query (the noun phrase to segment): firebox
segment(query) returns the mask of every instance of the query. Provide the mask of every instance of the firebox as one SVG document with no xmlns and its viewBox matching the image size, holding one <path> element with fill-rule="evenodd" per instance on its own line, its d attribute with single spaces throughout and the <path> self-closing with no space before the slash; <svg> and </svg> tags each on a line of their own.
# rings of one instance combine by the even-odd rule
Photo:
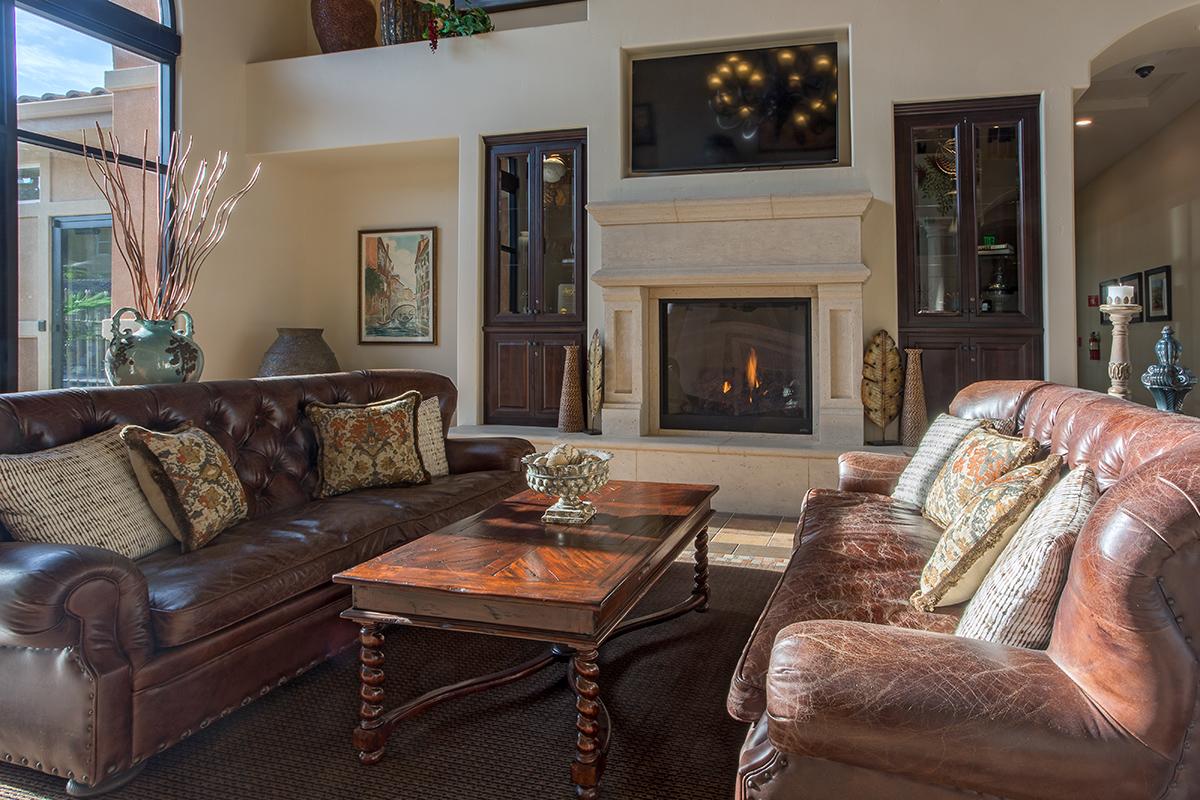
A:
<svg viewBox="0 0 1200 800">
<path fill-rule="evenodd" d="M 805 297 L 780 299 L 696 300 L 660 300 L 660 429 L 809 434 L 813 433 L 811 354 L 811 301 Z"/>
</svg>

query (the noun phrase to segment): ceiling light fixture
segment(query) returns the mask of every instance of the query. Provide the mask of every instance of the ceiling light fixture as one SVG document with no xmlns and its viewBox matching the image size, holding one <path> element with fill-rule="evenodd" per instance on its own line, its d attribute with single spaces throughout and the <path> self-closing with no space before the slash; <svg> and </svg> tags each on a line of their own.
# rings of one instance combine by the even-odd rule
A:
<svg viewBox="0 0 1200 800">
<path fill-rule="evenodd" d="M 1084 117 L 1075 119 L 1075 127 L 1087 127 L 1092 125 L 1094 121 L 1092 118 Z"/>
</svg>

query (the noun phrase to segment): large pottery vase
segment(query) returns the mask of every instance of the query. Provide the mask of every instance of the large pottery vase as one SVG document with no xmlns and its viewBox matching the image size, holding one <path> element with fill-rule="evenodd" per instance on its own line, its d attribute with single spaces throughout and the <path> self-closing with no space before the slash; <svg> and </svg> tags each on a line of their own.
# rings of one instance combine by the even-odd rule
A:
<svg viewBox="0 0 1200 800">
<path fill-rule="evenodd" d="M 928 414 L 923 381 L 922 358 L 922 349 L 906 349 L 905 351 L 907 361 L 906 365 L 903 404 L 901 419 L 901 442 L 904 447 L 918 447 L 928 426 Z"/>
<path fill-rule="evenodd" d="M 311 0 L 311 16 L 315 34 L 323 53 L 337 52 L 374 47 L 377 43 L 376 32 L 377 17 L 374 4 L 369 0 Z"/>
<path fill-rule="evenodd" d="M 576 433 L 584 430 L 584 418 L 581 385 L 580 346 L 568 344 L 565 348 L 565 357 L 558 423 L 558 431 L 566 433 Z"/>
<path fill-rule="evenodd" d="M 258 377 L 287 376 L 331 373 L 340 371 L 337 357 L 323 338 L 323 328 L 277 328 L 278 337 L 265 354 L 258 373 Z"/>
<path fill-rule="evenodd" d="M 112 318 L 112 337 L 106 353 L 105 370 L 109 383 L 115 386 L 194 382 L 199 380 L 203 370 L 204 358 L 202 351 L 193 339 L 193 319 L 188 312 L 182 311 L 172 320 L 147 320 L 134 308 L 120 308 Z M 128 312 L 134 314 L 133 326 L 122 329 L 121 318 Z M 183 329 L 177 329 L 176 323 L 182 319 Z"/>
</svg>

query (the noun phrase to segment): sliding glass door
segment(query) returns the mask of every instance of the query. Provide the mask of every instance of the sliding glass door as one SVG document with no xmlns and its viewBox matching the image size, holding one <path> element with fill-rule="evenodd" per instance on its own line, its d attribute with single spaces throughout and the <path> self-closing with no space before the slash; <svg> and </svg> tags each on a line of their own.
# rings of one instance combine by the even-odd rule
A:
<svg viewBox="0 0 1200 800">
<path fill-rule="evenodd" d="M 110 215 L 57 218 L 53 220 L 53 317 L 51 333 L 52 381 L 54 387 L 85 387 L 106 385 L 103 362 L 106 342 L 103 334 L 106 322 L 112 314 L 112 223 Z"/>
</svg>

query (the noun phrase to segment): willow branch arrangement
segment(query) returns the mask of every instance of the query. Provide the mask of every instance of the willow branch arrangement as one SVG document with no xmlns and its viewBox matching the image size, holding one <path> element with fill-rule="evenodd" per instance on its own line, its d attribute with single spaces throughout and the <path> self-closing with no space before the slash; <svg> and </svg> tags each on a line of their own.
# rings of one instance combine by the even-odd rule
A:
<svg viewBox="0 0 1200 800">
<path fill-rule="evenodd" d="M 100 153 L 95 155 L 88 145 L 88 131 L 84 131 L 83 150 L 88 173 L 111 209 L 114 231 L 113 242 L 128 267 L 133 289 L 134 306 L 145 319 L 172 319 L 187 305 L 203 263 L 224 237 L 236 206 L 256 183 L 263 165 L 258 164 L 245 186 L 218 203 L 218 188 L 228 169 L 229 152 L 219 151 L 211 169 L 208 160 L 201 160 L 190 183 L 187 172 L 192 149 L 190 137 L 184 146 L 178 133 L 173 134 L 164 172 L 158 158 L 149 159 L 149 133 L 143 135 L 140 167 L 123 167 L 119 138 L 96 125 Z M 150 232 L 157 238 L 157 258 L 149 260 L 147 230 L 152 225 L 157 229 Z M 140 193 L 132 198 L 126 170 L 137 170 L 131 179 L 140 183 Z M 148 212 L 156 213 L 153 223 L 148 222 Z"/>
</svg>

